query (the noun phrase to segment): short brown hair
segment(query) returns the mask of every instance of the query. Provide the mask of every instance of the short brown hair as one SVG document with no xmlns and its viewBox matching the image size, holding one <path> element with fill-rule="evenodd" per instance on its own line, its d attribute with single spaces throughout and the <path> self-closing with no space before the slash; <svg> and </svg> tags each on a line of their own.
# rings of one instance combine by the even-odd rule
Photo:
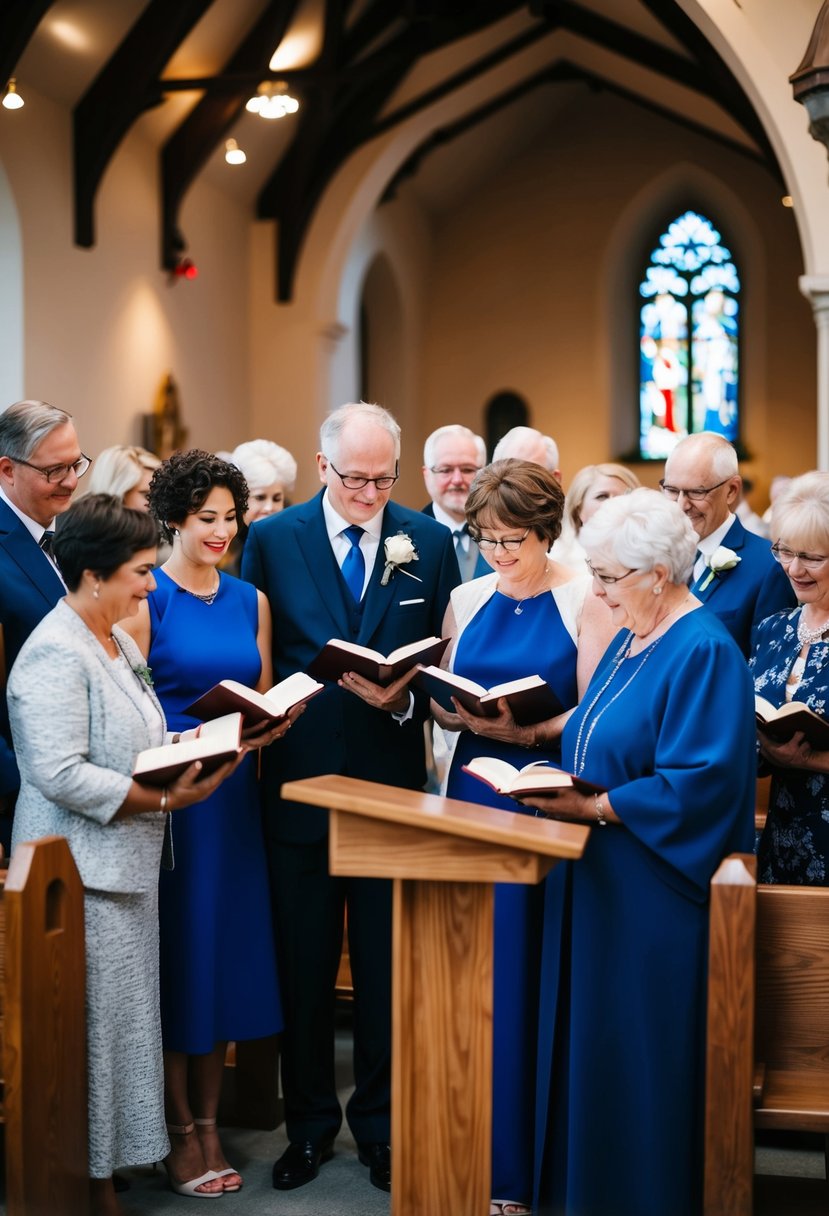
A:
<svg viewBox="0 0 829 1216">
<path fill-rule="evenodd" d="M 541 465 L 531 462 L 512 459 L 505 459 L 491 463 L 479 472 L 472 483 L 466 505 L 466 515 L 470 533 L 475 537 L 480 536 L 481 529 L 495 522 L 518 529 L 530 529 L 551 546 L 560 534 L 564 505 L 564 494 L 556 477 Z"/>
</svg>

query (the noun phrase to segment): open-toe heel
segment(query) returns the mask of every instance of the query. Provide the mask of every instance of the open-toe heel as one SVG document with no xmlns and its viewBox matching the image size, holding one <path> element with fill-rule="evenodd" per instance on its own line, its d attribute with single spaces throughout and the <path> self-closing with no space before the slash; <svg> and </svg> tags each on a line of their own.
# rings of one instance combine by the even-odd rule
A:
<svg viewBox="0 0 829 1216">
<path fill-rule="evenodd" d="M 231 1167 L 214 1170 L 215 1176 L 223 1180 L 223 1190 L 228 1193 L 240 1192 L 243 1185 L 243 1179 L 237 1170 Z M 197 1127 L 216 1128 L 217 1122 L 216 1118 L 194 1118 L 194 1123 Z"/>
<path fill-rule="evenodd" d="M 224 1192 L 224 1187 L 213 1190 L 199 1190 L 198 1188 L 219 1178 L 217 1171 L 209 1170 L 194 1178 L 187 1180 L 181 1180 L 176 1177 L 171 1167 L 170 1159 L 173 1155 L 172 1150 L 170 1156 L 163 1161 L 167 1174 L 170 1187 L 177 1194 L 189 1197 L 202 1198 L 220 1197 Z M 168 1133 L 175 1135 L 188 1136 L 194 1133 L 196 1124 L 192 1123 L 181 1125 L 167 1124 Z"/>
</svg>

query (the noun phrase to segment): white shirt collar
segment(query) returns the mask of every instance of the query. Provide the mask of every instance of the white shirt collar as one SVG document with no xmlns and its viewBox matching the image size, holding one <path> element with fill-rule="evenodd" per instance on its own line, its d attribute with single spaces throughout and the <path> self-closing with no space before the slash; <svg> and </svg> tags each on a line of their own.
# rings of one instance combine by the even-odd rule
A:
<svg viewBox="0 0 829 1216">
<path fill-rule="evenodd" d="M 342 517 L 335 509 L 331 503 L 327 486 L 322 501 L 324 517 L 328 534 L 330 541 L 342 534 L 347 527 L 351 526 L 348 520 Z M 382 530 L 384 508 L 380 508 L 376 515 L 359 525 L 366 532 L 370 535 L 375 542 L 379 544 Z"/>
<path fill-rule="evenodd" d="M 698 542 L 698 549 L 705 558 L 709 558 L 722 543 L 724 539 L 734 522 L 735 518 L 734 514 L 729 512 L 726 520 L 712 533 Z"/>
<path fill-rule="evenodd" d="M 30 518 L 17 507 L 15 503 L 10 500 L 1 485 L 0 488 L 0 497 L 19 519 L 24 526 L 29 532 L 38 545 L 46 531 L 52 528 L 54 524 L 54 520 L 52 520 L 48 528 Z"/>
<path fill-rule="evenodd" d="M 434 517 L 437 521 L 450 529 L 453 533 L 463 529 L 465 525 L 465 520 L 460 522 L 455 519 L 446 512 L 438 503 L 433 500 L 432 503 L 434 513 Z"/>
</svg>

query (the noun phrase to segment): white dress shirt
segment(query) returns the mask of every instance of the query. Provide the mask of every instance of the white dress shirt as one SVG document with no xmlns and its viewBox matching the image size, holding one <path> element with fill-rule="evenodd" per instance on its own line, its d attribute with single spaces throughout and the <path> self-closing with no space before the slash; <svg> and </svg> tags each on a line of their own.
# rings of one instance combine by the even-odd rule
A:
<svg viewBox="0 0 829 1216">
<path fill-rule="evenodd" d="M 343 533 L 351 524 L 338 513 L 330 502 L 329 492 L 326 488 L 322 501 L 325 524 L 336 561 L 341 569 L 346 558 L 352 547 L 351 539 Z M 382 529 L 383 507 L 371 519 L 359 525 L 363 530 L 359 546 L 364 559 L 365 571 L 362 598 L 370 580 L 379 547 Z"/>
<path fill-rule="evenodd" d="M 693 570 L 693 582 L 696 582 L 707 568 L 708 560 L 723 542 L 735 519 L 734 513 L 729 513 L 724 523 L 708 536 L 698 541 L 698 555 Z"/>
</svg>

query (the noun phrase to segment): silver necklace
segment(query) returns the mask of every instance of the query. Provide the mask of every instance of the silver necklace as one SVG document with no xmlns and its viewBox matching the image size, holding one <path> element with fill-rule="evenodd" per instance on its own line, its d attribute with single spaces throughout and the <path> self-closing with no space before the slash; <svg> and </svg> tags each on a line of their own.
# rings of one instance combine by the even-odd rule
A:
<svg viewBox="0 0 829 1216">
<path fill-rule="evenodd" d="M 829 629 L 829 620 L 819 627 L 814 629 L 810 629 L 806 626 L 802 609 L 797 625 L 797 637 L 801 646 L 814 644 L 822 640 L 824 635 Z"/>
<path fill-rule="evenodd" d="M 551 573 L 550 569 L 545 564 L 545 586 L 539 591 L 523 598 L 516 606 L 514 610 L 514 615 L 522 615 L 524 610 L 522 605 L 542 595 L 549 590 L 549 581 Z M 502 592 L 505 596 L 508 593 Z"/>
<path fill-rule="evenodd" d="M 610 707 L 626 690 L 638 674 L 662 639 L 663 633 L 643 652 L 641 661 L 626 681 L 600 710 L 592 720 L 585 736 L 585 727 L 595 707 L 616 676 L 622 665 L 629 656 L 634 634 L 631 630 L 616 655 L 613 667 L 608 678 L 596 694 L 587 709 L 579 726 L 574 753 L 574 771 L 576 776 L 580 776 L 585 768 L 587 752 L 592 735 L 602 716 Z"/>
<path fill-rule="evenodd" d="M 219 576 L 215 587 L 210 593 L 200 593 L 193 591 L 188 588 L 178 584 L 187 594 L 198 600 L 208 606 L 212 605 L 216 598 L 221 584 L 221 577 Z"/>
</svg>

